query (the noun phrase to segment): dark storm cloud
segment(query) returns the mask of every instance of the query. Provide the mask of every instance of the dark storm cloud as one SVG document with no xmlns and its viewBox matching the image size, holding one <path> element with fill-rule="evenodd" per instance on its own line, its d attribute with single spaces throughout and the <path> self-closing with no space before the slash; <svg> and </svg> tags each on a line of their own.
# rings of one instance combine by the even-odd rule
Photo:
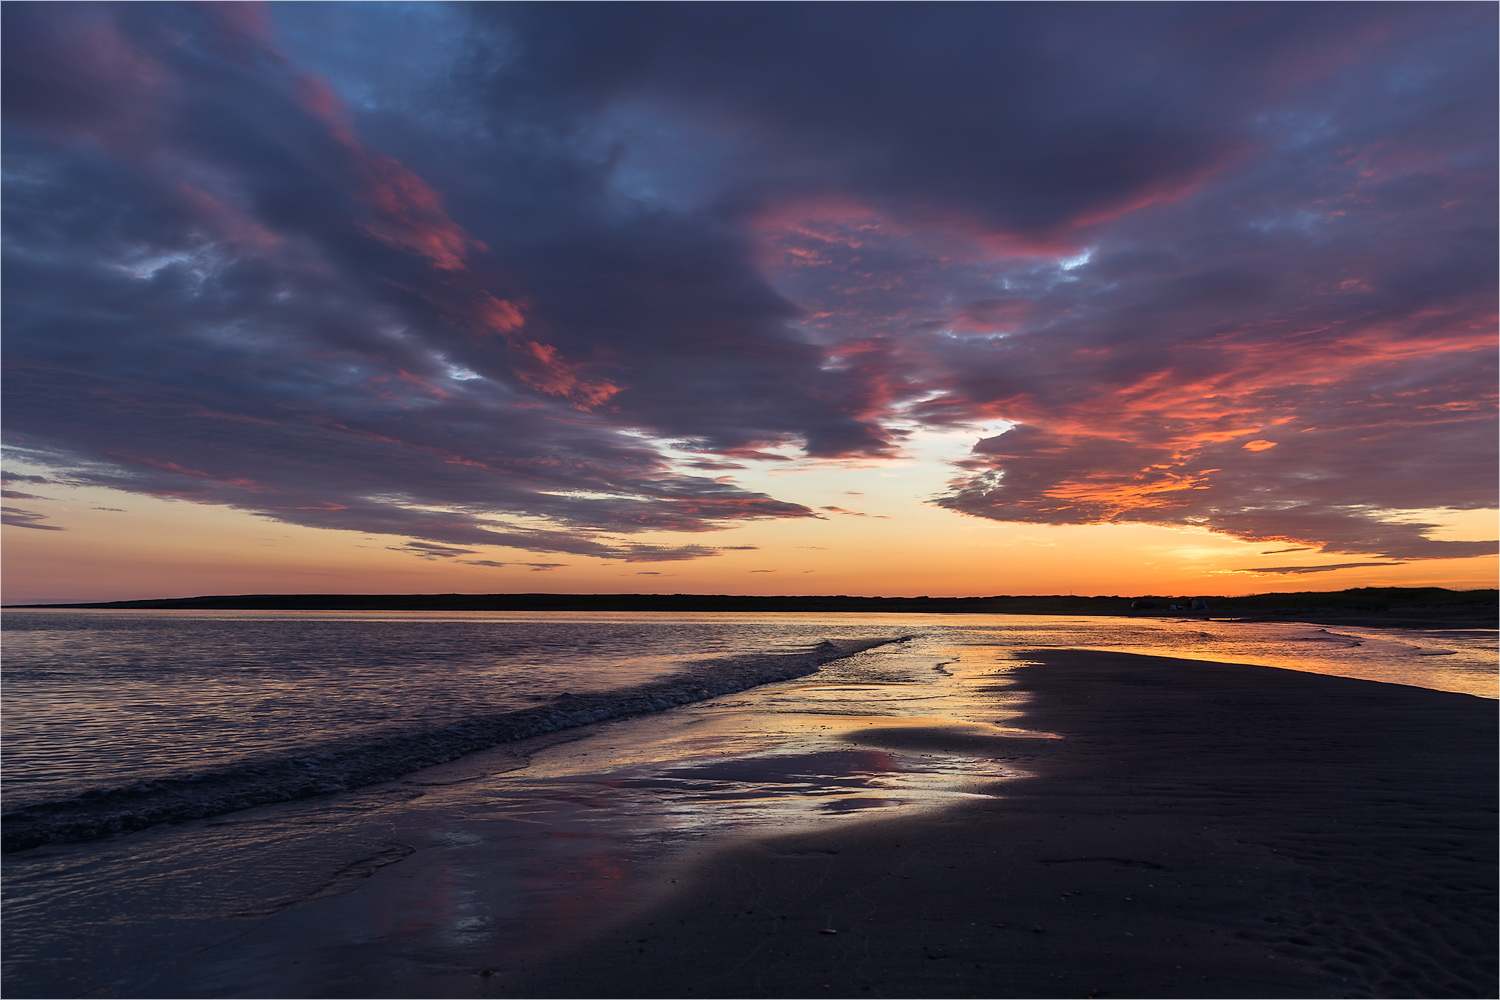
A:
<svg viewBox="0 0 1500 1000">
<path fill-rule="evenodd" d="M 714 546 L 630 544 L 635 531 L 706 531 L 750 519 L 819 515 L 704 475 L 787 458 L 766 448 L 792 443 L 819 457 L 896 454 L 908 426 L 1007 420 L 1020 426 L 979 443 L 943 505 L 978 517 L 1049 523 L 1148 521 L 1390 558 L 1438 558 L 1487 552 L 1486 543 L 1440 541 L 1389 511 L 1493 505 L 1493 10 L 1482 5 L 577 4 L 433 5 L 11 5 L 5 16 L 7 440 L 73 482 L 237 507 L 298 524 L 406 537 L 437 558 L 477 544 L 636 561 L 703 558 Z"/>
</svg>

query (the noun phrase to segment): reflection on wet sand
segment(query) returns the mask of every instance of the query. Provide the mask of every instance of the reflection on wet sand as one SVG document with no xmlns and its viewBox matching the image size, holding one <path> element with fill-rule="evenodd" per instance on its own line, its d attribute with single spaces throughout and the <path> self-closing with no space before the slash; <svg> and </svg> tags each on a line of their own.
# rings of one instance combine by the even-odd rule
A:
<svg viewBox="0 0 1500 1000">
<path fill-rule="evenodd" d="M 219 837 L 204 835 L 213 824 L 203 821 L 119 839 L 106 876 L 80 880 L 71 892 L 77 915 L 116 914 L 108 955 L 80 944 L 61 962 L 40 961 L 58 942 L 36 939 L 19 958 L 31 981 L 10 983 L 28 995 L 72 995 L 108 982 L 111 995 L 467 995 L 492 971 L 537 958 L 660 897 L 688 860 L 742 832 L 798 829 L 932 808 L 994 793 L 997 783 L 1021 770 L 963 748 L 963 734 L 1015 733 L 1004 725 L 1016 706 L 1001 682 L 1012 661 L 996 647 L 959 649 L 927 640 L 866 652 L 824 667 L 817 675 L 658 715 L 615 721 L 481 753 L 388 784 L 328 800 L 255 808 L 218 824 Z M 48 847 L 11 863 L 55 870 L 72 854 L 96 854 L 95 844 Z M 333 881 L 312 870 L 314 857 L 385 859 Z M 203 900 L 189 930 L 171 907 L 184 894 Z M 900 733 L 949 733 L 950 744 L 903 745 Z M 25 919 L 28 900 L 8 902 L 11 919 Z M 246 905 L 258 892 L 276 896 L 276 906 Z M 33 901 L 38 908 L 56 903 L 55 885 Z"/>
<path fill-rule="evenodd" d="M 1015 708 L 997 695 L 996 673 L 1011 663 L 984 650 L 963 663 L 948 649 L 941 691 L 932 691 L 934 651 L 917 647 L 864 654 L 824 669 L 816 681 L 791 682 L 671 714 L 613 724 L 539 754 L 526 771 L 478 788 L 466 785 L 461 817 L 432 801 L 412 819 L 417 825 L 442 816 L 449 844 L 456 827 L 470 832 L 475 844 L 464 849 L 470 863 L 453 865 L 492 899 L 508 898 L 505 917 L 491 911 L 485 948 L 463 947 L 486 969 L 536 956 L 655 898 L 671 881 L 676 864 L 735 832 L 816 828 L 819 823 L 938 807 L 958 800 L 995 794 L 996 782 L 1023 772 L 979 753 L 964 753 L 963 739 L 1034 735 L 996 723 Z M 438 921 L 422 935 L 434 946 L 457 946 L 458 927 Z M 411 867 L 408 890 L 421 895 L 436 883 L 414 875 L 417 868 L 445 862 L 426 851 Z M 924 734 L 921 748 L 898 746 L 910 732 Z M 951 737 L 952 751 L 933 749 L 938 732 Z M 509 869 L 510 884 L 497 885 L 499 869 Z"/>
<path fill-rule="evenodd" d="M 267 807 L 90 844 L 61 845 L 10 856 L 8 988 L 16 995 L 385 996 L 487 996 L 513 970 L 535 964 L 653 903 L 705 852 L 749 833 L 816 831 L 1004 796 L 1007 779 L 1025 776 L 1030 756 L 1053 736 L 1012 725 L 1023 704 L 1007 680 L 1028 647 L 999 645 L 992 634 L 954 626 L 826 665 L 817 674 L 650 716 L 612 721 L 486 751 L 385 784 L 318 800 Z M 1305 666 L 1356 673 L 1394 638 L 1358 635 L 1358 643 L 1313 641 Z M 1173 656 L 1203 655 L 1184 632 L 1133 622 L 1132 641 L 1174 641 Z M 1259 644 L 1317 632 L 1289 625 L 1235 632 L 1236 648 L 1258 656 Z M 1014 626 L 1031 647 L 1072 637 L 1062 622 L 1041 621 Z M 1422 658 L 1448 665 L 1470 655 Z"/>
</svg>

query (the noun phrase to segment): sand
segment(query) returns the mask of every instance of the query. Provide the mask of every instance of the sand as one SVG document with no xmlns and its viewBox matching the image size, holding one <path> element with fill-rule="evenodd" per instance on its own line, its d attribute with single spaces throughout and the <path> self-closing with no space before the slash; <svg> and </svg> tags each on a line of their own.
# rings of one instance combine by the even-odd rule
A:
<svg viewBox="0 0 1500 1000">
<path fill-rule="evenodd" d="M 445 993 L 481 996 L 773 997 L 1496 997 L 1496 703 L 1464 695 L 1267 668 L 1052 649 L 1017 674 L 1032 700 L 1023 724 L 1062 739 L 1007 739 L 950 728 L 867 730 L 856 738 L 865 745 L 989 754 L 1025 767 L 1037 777 L 1006 783 L 1004 796 L 914 819 L 855 823 L 814 833 L 752 840 L 704 858 L 665 899 L 593 935 L 444 986 Z"/>
<path fill-rule="evenodd" d="M 480 752 L 380 785 L 83 843 L 34 849 L 7 857 L 6 996 L 231 997 L 875 997 L 1149 997 L 1496 996 L 1496 701 L 1481 697 L 1272 668 L 1073 650 L 1033 650 L 1022 667 L 1003 649 L 918 642 L 828 665 L 817 675 L 667 712 L 606 722 Z"/>
</svg>

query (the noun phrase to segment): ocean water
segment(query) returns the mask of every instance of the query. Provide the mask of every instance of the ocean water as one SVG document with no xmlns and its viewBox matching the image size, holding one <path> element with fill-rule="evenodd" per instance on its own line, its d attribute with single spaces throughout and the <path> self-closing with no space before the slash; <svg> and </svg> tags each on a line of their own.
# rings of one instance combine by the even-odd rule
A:
<svg viewBox="0 0 1500 1000">
<path fill-rule="evenodd" d="M 1495 696 L 1495 633 L 1374 629 L 1191 620 L 1003 616 L 507 613 L 213 612 L 39 611 L 6 614 L 0 695 L 5 813 L 62 802 L 122 814 L 154 792 L 172 792 L 175 805 L 165 820 L 220 811 L 192 800 L 216 795 L 225 808 L 372 783 L 505 740 L 692 701 L 809 671 L 838 652 L 878 640 L 925 636 L 1009 650 L 1065 646 L 1261 664 Z"/>
<path fill-rule="evenodd" d="M 730 677 L 739 665 L 769 656 L 809 653 L 823 637 L 819 630 L 763 621 L 640 620 L 624 616 L 395 613 L 105 612 L 10 612 L 4 621 L 3 714 L 5 737 L 4 791 L 11 806 L 56 799 L 96 788 L 136 784 L 178 774 L 212 772 L 243 760 L 310 755 L 330 746 L 362 745 L 404 735 L 425 734 L 468 720 L 555 702 L 559 697 L 628 689 L 674 676 L 696 661 L 721 657 L 720 671 Z M 843 638 L 861 638 L 881 630 L 876 625 L 853 625 Z"/>
<path fill-rule="evenodd" d="M 1021 616 L 224 613 L 23 611 L 6 615 L 3 736 L 6 830 L 31 834 L 33 845 L 6 857 L 1 982 L 15 996 L 365 996 L 470 995 L 478 969 L 531 956 L 649 900 L 694 853 L 744 833 L 856 821 L 1000 794 L 1019 766 L 955 750 L 902 750 L 891 732 L 940 730 L 1050 739 L 1015 725 L 1021 705 L 1006 679 L 1034 648 L 1094 648 L 1286 667 L 1495 697 L 1495 633 L 1361 629 L 1188 620 Z"/>
</svg>

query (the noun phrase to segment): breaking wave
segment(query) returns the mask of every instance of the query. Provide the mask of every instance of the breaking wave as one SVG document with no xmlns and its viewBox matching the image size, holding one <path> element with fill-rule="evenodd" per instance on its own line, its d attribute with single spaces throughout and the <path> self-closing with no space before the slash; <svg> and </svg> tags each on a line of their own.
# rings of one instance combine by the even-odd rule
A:
<svg viewBox="0 0 1500 1000">
<path fill-rule="evenodd" d="M 292 801 L 374 784 L 508 742 L 621 717 L 662 711 L 774 682 L 806 676 L 825 663 L 907 638 L 903 637 L 822 642 L 807 652 L 764 654 L 699 660 L 671 676 L 633 687 L 581 695 L 564 694 L 541 706 L 474 717 L 444 726 L 385 736 L 366 744 L 336 743 L 306 748 L 295 755 L 244 760 L 218 770 L 168 776 L 129 786 L 90 790 L 66 799 L 23 806 L 0 817 L 0 851 L 11 852 L 53 843 L 85 840 L 162 824 L 202 818 L 271 803 Z"/>
</svg>

